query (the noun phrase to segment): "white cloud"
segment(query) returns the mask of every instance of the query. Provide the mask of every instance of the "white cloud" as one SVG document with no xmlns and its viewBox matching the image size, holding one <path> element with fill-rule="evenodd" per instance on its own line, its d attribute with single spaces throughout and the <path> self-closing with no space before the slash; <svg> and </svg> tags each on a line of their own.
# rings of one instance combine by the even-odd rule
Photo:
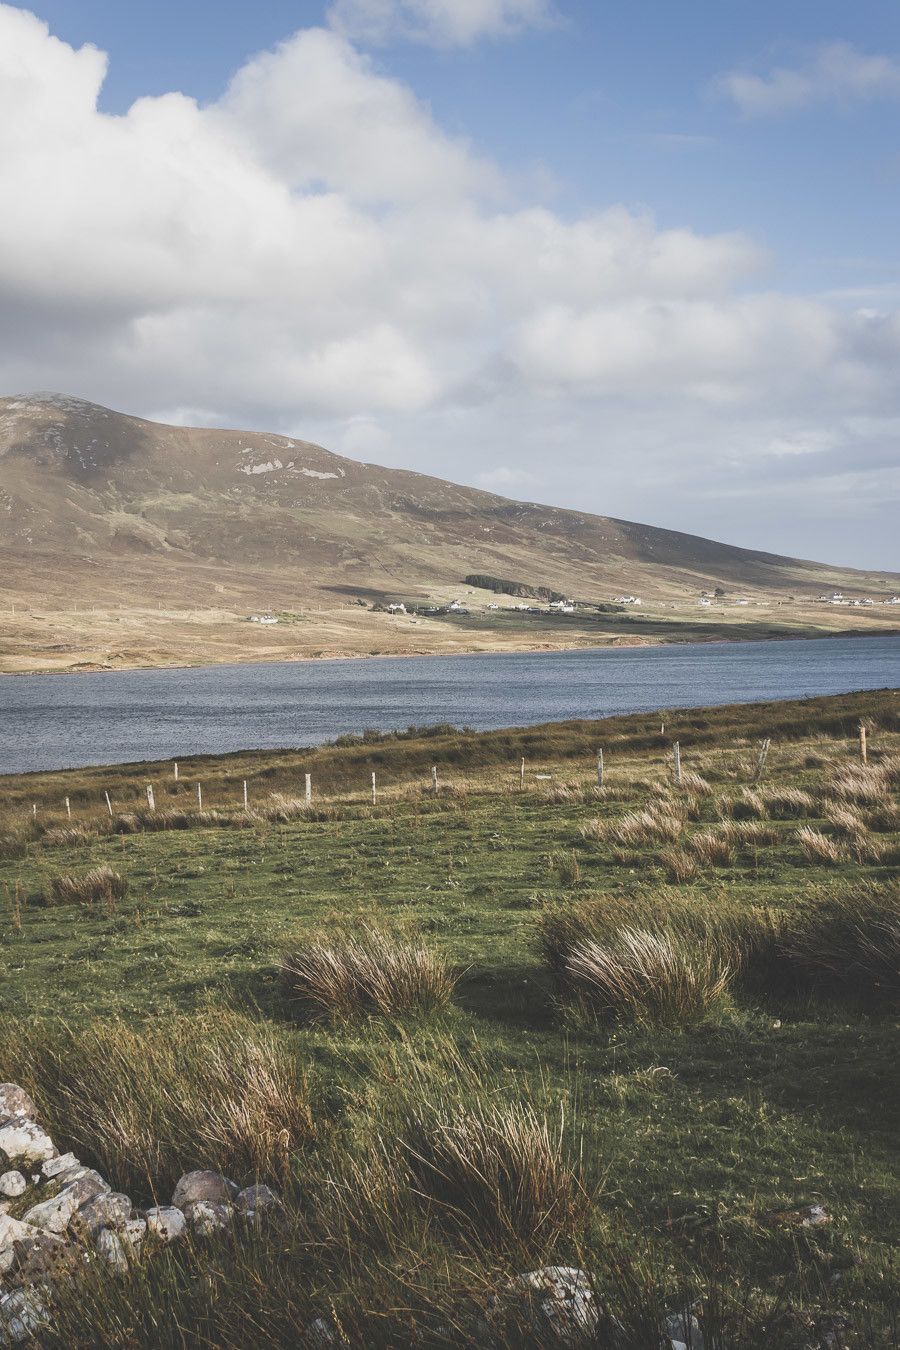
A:
<svg viewBox="0 0 900 1350">
<path fill-rule="evenodd" d="M 554 21 L 551 0 L 334 0 L 329 11 L 329 21 L 335 29 L 354 40 L 367 44 L 382 44 L 397 37 L 438 47 L 465 47 L 479 39 L 510 36 L 530 27 L 543 27 Z"/>
<path fill-rule="evenodd" d="M 750 464 L 781 493 L 774 467 L 794 463 L 813 478 L 843 452 L 860 464 L 859 475 L 878 475 L 900 404 L 895 373 L 900 355 L 900 316 L 888 296 L 880 307 L 754 290 L 767 260 L 746 236 L 659 228 L 650 217 L 615 206 L 573 220 L 543 206 L 516 205 L 501 170 L 438 126 L 425 105 L 333 30 L 309 29 L 248 62 L 216 103 L 203 107 L 181 93 L 139 100 L 121 117 L 97 111 L 106 58 L 90 46 L 74 51 L 23 10 L 0 2 L 0 149 L 5 207 L 0 213 L 0 389 L 57 388 L 147 415 L 170 408 L 176 418 L 276 430 L 319 439 L 335 448 L 516 492 L 539 480 L 542 493 L 563 504 L 701 528 L 691 481 L 731 494 Z M 822 433 L 838 425 L 842 440 L 829 450 Z M 727 514 L 706 531 L 729 533 Z"/>
<path fill-rule="evenodd" d="M 733 71 L 722 76 L 716 82 L 717 88 L 734 101 L 743 113 L 749 116 L 775 114 L 823 101 L 853 101 L 900 97 L 900 61 L 888 56 L 861 53 L 849 43 L 838 42 L 820 46 L 803 65 L 796 68 L 776 67 L 763 75 L 744 71 Z"/>
</svg>

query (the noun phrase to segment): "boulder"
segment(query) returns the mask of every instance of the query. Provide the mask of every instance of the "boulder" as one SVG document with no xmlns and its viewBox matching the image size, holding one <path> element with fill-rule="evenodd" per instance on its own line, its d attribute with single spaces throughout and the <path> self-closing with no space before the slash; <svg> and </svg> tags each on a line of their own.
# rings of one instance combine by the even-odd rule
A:
<svg viewBox="0 0 900 1350">
<path fill-rule="evenodd" d="M 24 1194 L 28 1184 L 22 1172 L 11 1170 L 3 1173 L 0 1177 L 0 1196 L 9 1199 L 14 1199 Z"/>
<path fill-rule="evenodd" d="M 535 1328 L 536 1335 L 546 1337 L 548 1331 L 555 1341 L 562 1346 L 581 1344 L 585 1337 L 596 1335 L 601 1318 L 594 1297 L 592 1280 L 586 1272 L 576 1268 L 553 1266 L 546 1266 L 514 1277 L 507 1287 L 507 1294 L 523 1294 L 533 1299 L 539 1314 L 538 1324 Z"/>
<path fill-rule="evenodd" d="M 0 1155 L 4 1155 L 10 1164 L 35 1165 L 56 1156 L 57 1151 L 51 1138 L 33 1120 L 22 1118 L 13 1118 L 0 1125 Z"/>
<path fill-rule="evenodd" d="M 10 1083 L 1 1083 L 0 1088 L 0 1121 L 7 1121 L 11 1119 L 35 1121 L 37 1117 L 37 1109 L 31 1098 L 20 1086 Z"/>
<path fill-rule="evenodd" d="M 77 1247 L 61 1237 L 41 1230 L 36 1237 L 17 1241 L 14 1245 L 12 1272 L 16 1284 L 20 1287 L 35 1285 L 48 1285 L 71 1274 L 77 1267 L 82 1255 Z"/>
<path fill-rule="evenodd" d="M 237 1213 L 249 1220 L 253 1220 L 261 1213 L 282 1207 L 278 1196 L 267 1186 L 263 1184 L 257 1184 L 241 1190 L 234 1199 L 234 1207 Z"/>
<path fill-rule="evenodd" d="M 187 1211 L 191 1206 L 201 1202 L 208 1202 L 217 1205 L 229 1205 L 238 1188 L 226 1178 L 217 1172 L 204 1170 L 196 1170 L 183 1175 L 177 1183 L 172 1201 L 174 1207 Z"/>
<path fill-rule="evenodd" d="M 126 1221 L 119 1232 L 119 1236 L 135 1251 L 140 1247 L 147 1233 L 147 1222 L 142 1218 L 134 1218 Z"/>
<path fill-rule="evenodd" d="M 15 1260 L 15 1243 L 24 1242 L 40 1236 L 41 1230 L 29 1224 L 13 1218 L 8 1215 L 0 1215 L 0 1275 L 12 1268 Z"/>
<path fill-rule="evenodd" d="M 151 1235 L 165 1242 L 171 1242 L 182 1236 L 186 1227 L 186 1219 L 182 1210 L 173 1206 L 169 1207 L 154 1207 L 146 1211 L 145 1218 L 148 1230 Z"/>
<path fill-rule="evenodd" d="M 41 1166 L 41 1173 L 44 1179 L 51 1180 L 61 1178 L 65 1174 L 76 1171 L 83 1167 L 73 1152 L 68 1152 L 61 1155 L 47 1159 Z"/>
<path fill-rule="evenodd" d="M 228 1230 L 233 1221 L 234 1212 L 231 1205 L 202 1200 L 189 1206 L 186 1211 L 188 1219 L 197 1236 L 206 1237 Z"/>
<path fill-rule="evenodd" d="M 124 1194 L 107 1191 L 91 1197 L 79 1210 L 79 1217 L 92 1236 L 104 1228 L 119 1230 L 129 1221 L 132 1211 L 131 1198 Z"/>
<path fill-rule="evenodd" d="M 128 1267 L 130 1246 L 125 1243 L 119 1234 L 110 1229 L 102 1229 L 97 1237 L 96 1250 L 98 1257 L 112 1270 L 117 1273 L 127 1272 Z"/>
<path fill-rule="evenodd" d="M 85 1176 L 66 1185 L 54 1196 L 35 1205 L 25 1215 L 25 1221 L 50 1232 L 61 1233 L 65 1231 L 76 1212 L 103 1195 L 106 1183 L 91 1176 Z"/>
<path fill-rule="evenodd" d="M 0 1293 L 0 1347 L 15 1346 L 30 1340 L 49 1324 L 48 1314 L 38 1294 L 33 1290 L 18 1289 L 4 1295 Z"/>
</svg>

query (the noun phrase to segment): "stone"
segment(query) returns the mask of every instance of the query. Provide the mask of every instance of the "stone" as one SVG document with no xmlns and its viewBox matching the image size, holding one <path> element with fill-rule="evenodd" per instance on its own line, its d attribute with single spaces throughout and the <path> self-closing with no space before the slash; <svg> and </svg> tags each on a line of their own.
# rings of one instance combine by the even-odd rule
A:
<svg viewBox="0 0 900 1350">
<path fill-rule="evenodd" d="M 281 1202 L 278 1196 L 267 1186 L 263 1184 L 256 1184 L 241 1190 L 234 1199 L 234 1207 L 237 1212 L 249 1220 L 255 1219 L 261 1213 L 281 1207 Z"/>
<path fill-rule="evenodd" d="M 25 1177 L 21 1172 L 13 1170 L 0 1174 L 0 1196 L 9 1199 L 14 1199 L 24 1194 L 28 1184 Z"/>
<path fill-rule="evenodd" d="M 550 1329 L 560 1345 L 577 1345 L 587 1336 L 597 1333 L 600 1319 L 593 1293 L 593 1283 L 585 1271 L 576 1268 L 553 1266 L 547 1266 L 515 1277 L 508 1286 L 508 1292 L 530 1293 L 535 1296 L 545 1327 Z"/>
<path fill-rule="evenodd" d="M 119 1236 L 135 1250 L 142 1244 L 147 1232 L 147 1224 L 143 1218 L 134 1218 L 126 1221 L 119 1232 Z"/>
<path fill-rule="evenodd" d="M 110 1229 L 102 1229 L 98 1235 L 96 1245 L 97 1256 L 111 1269 L 118 1274 L 128 1270 L 129 1263 L 128 1250 L 125 1243 L 119 1234 Z"/>
<path fill-rule="evenodd" d="M 201 1200 L 189 1206 L 186 1212 L 194 1231 L 198 1236 L 207 1237 L 224 1231 L 229 1228 L 233 1220 L 233 1210 L 230 1204 L 217 1203 L 210 1201 Z"/>
<path fill-rule="evenodd" d="M 205 1170 L 196 1170 L 183 1175 L 177 1183 L 172 1200 L 172 1205 L 185 1211 L 199 1202 L 208 1202 L 219 1205 L 228 1205 L 237 1191 L 235 1185 L 219 1173 Z"/>
<path fill-rule="evenodd" d="M 689 1345 L 692 1350 L 704 1350 L 704 1337 L 697 1317 L 689 1313 L 668 1315 L 665 1320 L 666 1333 L 672 1344 L 673 1350 L 680 1344 Z"/>
<path fill-rule="evenodd" d="M 30 1289 L 19 1289 L 0 1296 L 0 1346 L 7 1347 L 21 1344 L 35 1337 L 41 1330 L 49 1325 L 49 1318 L 45 1307 L 37 1293 Z"/>
<path fill-rule="evenodd" d="M 0 1088 L 0 1121 L 7 1121 L 12 1119 L 34 1121 L 37 1117 L 37 1109 L 32 1099 L 20 1086 L 10 1083 L 1 1083 Z"/>
<path fill-rule="evenodd" d="M 151 1235 L 165 1242 L 170 1242 L 176 1240 L 184 1234 L 187 1222 L 183 1211 L 175 1207 L 154 1207 L 146 1211 L 145 1218 L 148 1230 Z"/>
<path fill-rule="evenodd" d="M 55 1195 L 44 1201 L 40 1202 L 29 1210 L 24 1217 L 25 1221 L 48 1231 L 60 1234 L 65 1231 L 76 1212 L 95 1200 L 101 1194 L 98 1184 L 92 1177 L 84 1177 L 67 1185 Z M 106 1186 L 101 1181 L 99 1186 Z"/>
<path fill-rule="evenodd" d="M 57 1151 L 52 1140 L 33 1120 L 13 1118 L 0 1125 L 0 1154 L 5 1155 L 10 1164 L 34 1165 L 56 1156 Z"/>
<path fill-rule="evenodd" d="M 13 1218 L 8 1215 L 0 1215 L 0 1275 L 12 1268 L 15 1260 L 15 1243 L 23 1242 L 40 1236 L 41 1230 L 29 1224 Z"/>
<path fill-rule="evenodd" d="M 79 1249 L 59 1236 L 46 1232 L 40 1232 L 37 1236 L 26 1241 L 17 1241 L 14 1245 L 14 1261 L 12 1269 L 15 1282 L 19 1287 L 50 1284 L 72 1273 L 79 1263 Z"/>
<path fill-rule="evenodd" d="M 82 1164 L 72 1152 L 47 1159 L 42 1165 L 41 1174 L 44 1179 L 53 1180 L 61 1177 L 65 1174 L 82 1168 Z"/>
<path fill-rule="evenodd" d="M 91 1197 L 80 1209 L 78 1217 L 92 1236 L 104 1228 L 119 1229 L 129 1220 L 132 1212 L 132 1204 L 129 1196 L 108 1191 Z"/>
</svg>

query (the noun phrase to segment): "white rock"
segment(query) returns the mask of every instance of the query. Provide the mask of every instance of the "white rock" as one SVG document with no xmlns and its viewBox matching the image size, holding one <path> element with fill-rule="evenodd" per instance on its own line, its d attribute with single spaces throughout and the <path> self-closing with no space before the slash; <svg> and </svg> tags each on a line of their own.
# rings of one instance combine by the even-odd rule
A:
<svg viewBox="0 0 900 1350">
<path fill-rule="evenodd" d="M 56 1155 L 56 1149 L 51 1138 L 33 1121 L 26 1119 L 13 1119 L 0 1126 L 0 1151 L 13 1163 L 19 1162 L 27 1165 L 40 1163 Z"/>
<path fill-rule="evenodd" d="M 145 1217 L 148 1230 L 152 1235 L 166 1242 L 174 1241 L 183 1235 L 187 1222 L 183 1211 L 173 1206 L 168 1207 L 154 1207 L 146 1211 Z"/>
<path fill-rule="evenodd" d="M 236 1185 L 217 1172 L 206 1170 L 197 1170 L 183 1175 L 177 1183 L 172 1201 L 173 1206 L 185 1210 L 199 1202 L 208 1202 L 227 1205 L 237 1193 Z"/>
<path fill-rule="evenodd" d="M 140 1218 L 128 1219 L 119 1231 L 121 1236 L 133 1249 L 137 1249 L 142 1243 L 147 1232 L 147 1225 L 144 1219 Z"/>
<path fill-rule="evenodd" d="M 96 1250 L 98 1255 L 107 1265 L 110 1269 L 116 1272 L 123 1272 L 128 1270 L 128 1256 L 125 1244 L 119 1234 L 109 1229 L 104 1229 L 99 1232 L 96 1244 Z"/>
<path fill-rule="evenodd" d="M 0 1174 L 0 1196 L 11 1199 L 21 1196 L 27 1188 L 27 1180 L 21 1172 L 13 1170 Z"/>
<path fill-rule="evenodd" d="M 55 1179 L 70 1171 L 75 1171 L 82 1168 L 82 1164 L 73 1153 L 67 1152 L 65 1154 L 47 1159 L 41 1167 L 41 1174 L 46 1179 Z"/>
<path fill-rule="evenodd" d="M 129 1220 L 132 1212 L 131 1198 L 126 1195 L 107 1191 L 92 1197 L 80 1208 L 79 1216 L 92 1234 L 104 1228 L 119 1229 Z"/>
<path fill-rule="evenodd" d="M 36 1120 L 37 1111 L 34 1103 L 28 1094 L 18 1085 L 10 1083 L 1 1083 L 0 1088 L 0 1121 L 5 1121 L 10 1119 L 27 1120 Z"/>
<path fill-rule="evenodd" d="M 13 1291 L 5 1295 L 0 1295 L 0 1346 L 15 1346 L 31 1339 L 49 1324 L 48 1314 L 37 1293 L 32 1289 Z"/>
<path fill-rule="evenodd" d="M 255 1219 L 261 1212 L 280 1207 L 281 1203 L 278 1196 L 267 1186 L 263 1184 L 257 1184 L 241 1190 L 234 1199 L 234 1206 L 236 1211 L 248 1219 Z"/>
<path fill-rule="evenodd" d="M 516 1276 L 507 1288 L 512 1291 L 519 1289 L 537 1294 L 541 1313 L 560 1343 L 564 1345 L 579 1343 L 585 1335 L 596 1332 L 599 1324 L 599 1315 L 593 1293 L 593 1284 L 587 1273 L 576 1268 L 548 1266 Z"/>
<path fill-rule="evenodd" d="M 230 1205 L 201 1200 L 188 1208 L 187 1215 L 195 1232 L 199 1236 L 205 1237 L 224 1231 L 230 1226 L 233 1220 L 233 1210 Z"/>
<path fill-rule="evenodd" d="M 11 1268 L 15 1257 L 14 1242 L 33 1240 L 41 1236 L 41 1230 L 31 1225 L 4 1214 L 0 1216 L 0 1274 L 4 1273 Z"/>
<path fill-rule="evenodd" d="M 57 1234 L 63 1234 L 80 1205 L 80 1198 L 75 1186 L 65 1188 L 55 1196 L 32 1207 L 24 1216 L 25 1222 L 37 1228 Z"/>
</svg>

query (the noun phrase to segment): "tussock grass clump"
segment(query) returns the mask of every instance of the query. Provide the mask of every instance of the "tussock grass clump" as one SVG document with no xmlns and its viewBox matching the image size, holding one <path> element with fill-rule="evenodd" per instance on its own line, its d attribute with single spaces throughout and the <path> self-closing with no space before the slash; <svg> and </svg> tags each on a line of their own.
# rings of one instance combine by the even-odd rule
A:
<svg viewBox="0 0 900 1350">
<path fill-rule="evenodd" d="M 98 837 L 100 831 L 94 826 L 86 824 L 70 825 L 50 827 L 43 832 L 41 837 L 44 845 L 48 847 L 76 847 L 92 841 Z"/>
<path fill-rule="evenodd" d="M 310 1020 L 342 1021 L 365 1015 L 397 1016 L 430 1013 L 444 1009 L 450 1001 L 456 981 L 446 961 L 422 943 L 396 937 L 376 928 L 364 928 L 358 933 L 318 937 L 283 957 L 281 964 L 282 981 L 287 995 Z"/>
<path fill-rule="evenodd" d="M 867 765 L 852 763 L 844 764 L 832 775 L 829 785 L 829 790 L 831 795 L 844 801 L 861 805 L 876 806 L 889 801 L 892 778 L 891 761 L 883 761 L 879 764 Z"/>
<path fill-rule="evenodd" d="M 430 1107 L 409 1116 L 400 1132 L 400 1147 L 409 1167 L 416 1192 L 437 1207 L 439 1217 L 467 1236 L 480 1242 L 542 1250 L 565 1235 L 571 1235 L 586 1213 L 588 1196 L 563 1151 L 562 1124 L 554 1128 L 526 1102 L 504 1104 L 478 1099 L 465 1105 Z"/>
<path fill-rule="evenodd" d="M 721 805 L 722 815 L 729 816 L 736 821 L 745 820 L 758 820 L 765 819 L 767 815 L 766 805 L 760 793 L 751 789 L 743 788 L 739 796 L 730 800 L 724 800 Z"/>
<path fill-rule="evenodd" d="M 658 860 L 664 870 L 667 879 L 670 883 L 685 884 L 696 880 L 699 870 L 697 858 L 683 848 L 670 848 L 661 851 L 658 856 Z"/>
<path fill-rule="evenodd" d="M 826 802 L 823 813 L 825 820 L 834 834 L 840 837 L 851 838 L 864 835 L 868 832 L 868 828 L 862 815 L 856 810 L 839 802 Z"/>
<path fill-rule="evenodd" d="M 681 783 L 676 786 L 676 790 L 684 794 L 699 797 L 707 797 L 713 794 L 713 788 L 709 781 L 698 772 L 683 769 L 681 775 Z"/>
<path fill-rule="evenodd" d="M 283 1181 L 290 1156 L 315 1136 L 307 1085 L 288 1039 L 267 1025 L 219 1007 L 215 1012 L 168 1016 L 143 1026 L 131 1026 L 119 1018 L 93 1022 L 77 1031 L 55 1023 L 8 1024 L 0 1030 L 0 1062 L 5 1076 L 23 1083 L 34 1098 L 54 1138 L 97 1167 L 103 1176 L 130 1194 L 154 1195 L 167 1204 L 175 1180 L 189 1168 L 212 1167 L 238 1179 L 261 1177 Z"/>
<path fill-rule="evenodd" d="M 723 999 L 739 968 L 737 951 L 721 937 L 688 938 L 671 931 L 652 931 L 625 927 L 606 945 L 591 940 L 575 946 L 566 963 L 567 980 L 582 1002 L 596 1012 L 652 1025 L 680 1025 L 700 1020 Z"/>
<path fill-rule="evenodd" d="M 660 800 L 643 809 L 627 812 L 618 819 L 608 820 L 599 819 L 588 823 L 582 830 L 583 837 L 601 842 L 606 842 L 626 848 L 633 848 L 655 844 L 677 841 L 684 829 L 685 817 L 682 809 L 668 800 Z"/>
<path fill-rule="evenodd" d="M 791 977 L 802 987 L 811 986 L 825 994 L 894 1001 L 900 998 L 900 887 L 856 887 L 842 892 L 790 916 L 779 935 L 779 945 Z"/>
<path fill-rule="evenodd" d="M 51 881 L 45 896 L 47 903 L 54 906 L 77 904 L 86 908 L 101 904 L 111 908 L 126 896 L 128 891 L 128 880 L 109 867 L 104 865 L 92 869 L 82 875 L 64 874 L 54 877 Z"/>
<path fill-rule="evenodd" d="M 889 801 L 867 811 L 866 819 L 869 829 L 879 833 L 893 833 L 900 832 L 900 807 L 894 801 Z"/>
<path fill-rule="evenodd" d="M 809 793 L 797 788 L 784 787 L 770 790 L 759 794 L 765 808 L 765 814 L 776 821 L 815 815 L 817 810 L 815 798 Z"/>
<path fill-rule="evenodd" d="M 711 830 L 697 832 L 688 839 L 687 846 L 699 863 L 711 866 L 727 866 L 733 862 L 735 846 L 734 837 L 727 828 L 719 831 Z"/>
<path fill-rule="evenodd" d="M 752 819 L 743 819 L 729 822 L 723 826 L 721 832 L 722 836 L 729 839 L 736 848 L 745 850 L 767 846 L 778 843 L 781 837 L 777 829 L 760 820 Z"/>
<path fill-rule="evenodd" d="M 808 826 L 803 826 L 797 833 L 797 839 L 804 857 L 809 861 L 831 866 L 839 864 L 842 860 L 842 851 L 838 842 L 829 836 Z"/>
</svg>

